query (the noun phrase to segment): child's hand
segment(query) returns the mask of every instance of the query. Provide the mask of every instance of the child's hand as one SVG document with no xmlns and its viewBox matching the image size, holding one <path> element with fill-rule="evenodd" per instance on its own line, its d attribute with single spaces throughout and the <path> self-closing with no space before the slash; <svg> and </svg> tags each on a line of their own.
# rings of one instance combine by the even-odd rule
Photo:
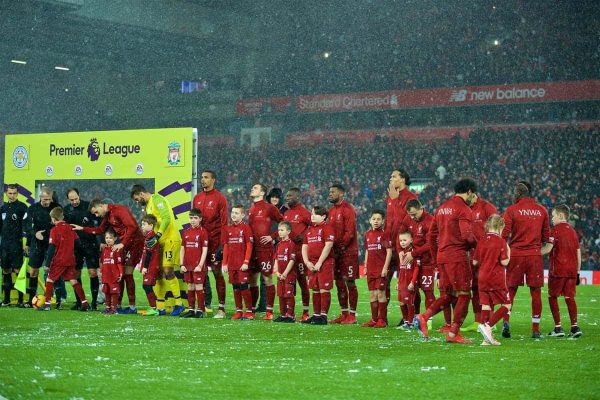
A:
<svg viewBox="0 0 600 400">
<path fill-rule="evenodd" d="M 147 268 L 143 268 L 142 271 L 142 275 L 145 275 L 148 271 L 148 269 Z"/>
<path fill-rule="evenodd" d="M 241 271 L 246 271 L 248 270 L 248 266 L 245 262 L 240 268 Z"/>
<path fill-rule="evenodd" d="M 314 267 L 315 271 L 319 271 L 321 269 L 322 265 L 320 262 L 316 262 L 318 263 L 314 264 Z"/>
<path fill-rule="evenodd" d="M 409 283 L 408 287 L 407 287 L 409 291 L 414 291 L 414 283 L 410 282 L 412 283 Z"/>
<path fill-rule="evenodd" d="M 285 280 L 287 278 L 287 274 L 285 272 L 281 274 L 280 275 L 281 280 Z"/>
<path fill-rule="evenodd" d="M 381 275 L 382 278 L 386 278 L 388 273 L 387 269 L 383 269 Z"/>
<path fill-rule="evenodd" d="M 122 278 L 122 275 L 119 275 L 118 279 L 117 277 L 117 282 L 121 282 Z"/>
<path fill-rule="evenodd" d="M 222 269 L 221 267 L 222 272 L 228 272 L 228 265 L 222 265 Z"/>
<path fill-rule="evenodd" d="M 187 272 L 187 268 L 183 265 L 181 265 L 181 272 L 185 273 Z"/>
<path fill-rule="evenodd" d="M 313 263 L 312 262 L 308 262 L 307 261 L 306 266 L 310 271 L 315 271 L 315 267 Z"/>
<path fill-rule="evenodd" d="M 199 265 L 194 269 L 194 272 L 200 272 L 202 271 L 202 267 L 203 266 Z"/>
</svg>

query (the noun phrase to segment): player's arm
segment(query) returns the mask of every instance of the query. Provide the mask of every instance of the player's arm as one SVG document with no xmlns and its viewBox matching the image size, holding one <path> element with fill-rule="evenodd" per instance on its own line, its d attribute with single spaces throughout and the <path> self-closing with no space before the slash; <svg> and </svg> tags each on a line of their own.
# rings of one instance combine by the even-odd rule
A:
<svg viewBox="0 0 600 400">
<path fill-rule="evenodd" d="M 185 266 L 185 247 L 182 243 L 182 245 L 180 248 L 180 262 L 181 272 L 187 272 L 187 268 Z M 183 241 L 182 242 L 183 244 Z"/>
<path fill-rule="evenodd" d="M 134 232 L 135 232 L 139 229 L 137 223 L 130 211 L 126 208 L 112 210 L 118 215 L 116 215 L 122 224 L 126 227 L 125 232 L 119 239 L 122 244 L 126 247 L 130 244 L 133 239 Z"/>
<path fill-rule="evenodd" d="M 503 218 L 505 222 L 505 226 L 503 230 L 501 235 L 503 239 L 508 240 L 511 234 L 513 221 L 512 220 L 512 215 L 510 211 L 511 210 L 506 210 L 503 216 Z"/>
<path fill-rule="evenodd" d="M 115 255 L 117 268 L 119 273 L 119 282 L 122 278 L 123 274 L 123 260 L 122 253 L 121 251 L 117 251 L 117 254 Z"/>
<path fill-rule="evenodd" d="M 242 271 L 244 271 L 248 270 L 248 265 L 252 256 L 252 251 L 253 247 L 251 239 L 246 242 L 246 246 L 243 263 L 240 269 Z"/>
<path fill-rule="evenodd" d="M 218 207 L 221 226 L 221 244 L 224 245 L 227 240 L 227 231 L 225 228 L 228 224 L 228 206 L 226 198 L 223 195 Z"/>
<path fill-rule="evenodd" d="M 45 263 L 44 263 L 47 268 L 51 268 L 49 267 L 52 265 L 52 261 L 56 251 L 56 247 L 54 243 L 50 243 L 52 244 L 49 244 L 46 256 Z"/>
<path fill-rule="evenodd" d="M 541 248 L 541 255 L 543 256 L 549 254 L 552 250 L 554 246 L 553 243 L 548 242 L 544 242 Z"/>
<path fill-rule="evenodd" d="M 226 242 L 223 246 L 223 254 L 222 265 L 225 269 L 226 268 L 228 267 L 229 257 L 229 246 Z"/>
<path fill-rule="evenodd" d="M 459 228 L 461 239 L 469 245 L 473 247 L 476 245 L 476 240 L 472 230 L 472 220 L 469 218 L 460 217 L 459 220 Z"/>
<path fill-rule="evenodd" d="M 315 267 L 318 269 L 316 270 L 320 269 L 320 268 L 329 255 L 333 247 L 334 242 L 332 241 L 327 241 L 326 240 L 325 245 L 317 262 L 316 264 L 315 262 Z"/>
<path fill-rule="evenodd" d="M 199 264 L 198 263 L 198 268 L 199 268 L 197 272 L 201 272 L 205 265 L 208 254 L 208 248 L 207 246 L 203 246 L 202 248 L 202 252 Z"/>
<path fill-rule="evenodd" d="M 288 263 L 287 266 L 282 275 L 283 279 L 285 279 L 288 275 L 292 269 L 295 263 L 295 259 L 291 258 Z"/>
<path fill-rule="evenodd" d="M 409 286 L 409 290 L 414 290 L 418 277 L 419 271 L 420 269 L 417 263 L 415 262 L 413 262 L 413 272 Z"/>
<path fill-rule="evenodd" d="M 357 232 L 356 219 L 356 215 L 353 209 L 347 208 L 344 213 L 344 217 L 345 221 L 344 226 L 344 230 L 342 238 L 342 245 L 347 248 L 349 246 L 350 246 Z"/>
<path fill-rule="evenodd" d="M 169 211 L 169 206 L 166 201 L 164 197 L 157 194 L 153 194 L 152 198 L 155 209 L 157 209 L 159 213 L 161 221 L 157 234 L 160 236 L 162 236 L 172 222 Z"/>
<path fill-rule="evenodd" d="M 577 250 L 577 270 L 578 274 L 579 274 L 581 267 L 581 258 L 582 260 L 581 254 L 581 250 L 579 247 Z"/>
<path fill-rule="evenodd" d="M 273 274 L 277 276 L 277 277 L 281 277 L 281 275 L 278 271 L 278 260 L 276 255 L 273 262 Z"/>
<path fill-rule="evenodd" d="M 390 247 L 389 246 L 386 250 L 386 257 L 382 271 L 381 277 L 386 277 L 388 273 L 389 267 L 390 261 L 391 263 L 392 253 L 392 248 Z"/>
<path fill-rule="evenodd" d="M 309 264 L 308 249 L 308 244 L 304 243 L 302 246 L 302 251 L 301 249 L 302 255 L 302 257 L 304 261 L 304 263 L 308 265 Z"/>
<path fill-rule="evenodd" d="M 438 237 L 439 235 L 438 226 L 435 217 L 432 221 L 430 228 L 427 234 L 427 242 L 429 243 L 433 264 L 437 264 Z"/>
</svg>

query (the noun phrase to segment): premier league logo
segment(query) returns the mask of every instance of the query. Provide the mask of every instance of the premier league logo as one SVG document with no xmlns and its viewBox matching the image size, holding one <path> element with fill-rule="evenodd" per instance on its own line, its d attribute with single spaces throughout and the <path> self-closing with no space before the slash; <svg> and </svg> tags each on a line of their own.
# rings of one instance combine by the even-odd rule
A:
<svg viewBox="0 0 600 400">
<path fill-rule="evenodd" d="M 180 154 L 180 143 L 174 141 L 168 144 L 168 163 L 170 166 L 174 166 L 179 165 L 181 161 Z"/>
<path fill-rule="evenodd" d="M 100 155 L 100 147 L 96 138 L 92 138 L 87 148 L 87 152 L 89 160 L 91 161 L 97 161 Z"/>
</svg>

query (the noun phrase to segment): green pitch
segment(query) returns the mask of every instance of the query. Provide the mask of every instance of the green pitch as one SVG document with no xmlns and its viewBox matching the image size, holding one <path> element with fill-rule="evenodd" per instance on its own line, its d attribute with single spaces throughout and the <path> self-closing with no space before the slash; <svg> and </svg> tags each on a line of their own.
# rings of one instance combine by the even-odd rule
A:
<svg viewBox="0 0 600 400">
<path fill-rule="evenodd" d="M 466 334 L 476 342 L 468 346 L 445 344 L 442 335 L 434 333 L 428 343 L 422 343 L 416 332 L 407 333 L 393 329 L 369 329 L 356 326 L 310 326 L 259 321 L 240 321 L 118 315 L 104 316 L 99 313 L 67 311 L 38 312 L 13 308 L 0 308 L 0 398 L 17 399 L 120 399 L 277 398 L 284 399 L 307 398 L 412 398 L 416 399 L 463 398 L 559 399 L 600 397 L 600 364 L 597 357 L 600 344 L 600 287 L 578 287 L 579 320 L 584 336 L 578 340 L 547 338 L 537 341 L 530 339 L 530 308 L 528 291 L 522 290 L 518 295 L 512 322 L 513 339 L 501 339 L 501 347 L 482 347 L 479 333 Z M 361 279 L 359 319 L 361 323 L 369 318 L 365 281 Z M 541 331 L 545 334 L 554 327 L 545 298 Z M 390 321 L 394 326 L 399 320 L 397 301 L 390 304 Z M 560 301 L 566 331 L 569 323 L 565 305 Z M 334 292 L 331 317 L 338 312 Z M 434 327 L 440 327 L 439 315 L 434 321 Z M 140 291 L 140 304 L 146 304 Z M 228 314 L 232 310 L 229 295 Z M 466 323 L 473 321 L 470 313 Z"/>
</svg>

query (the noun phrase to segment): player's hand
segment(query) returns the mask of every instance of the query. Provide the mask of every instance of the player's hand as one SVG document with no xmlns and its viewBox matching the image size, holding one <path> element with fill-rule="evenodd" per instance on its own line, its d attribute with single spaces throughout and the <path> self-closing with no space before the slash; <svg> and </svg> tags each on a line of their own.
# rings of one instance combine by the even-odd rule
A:
<svg viewBox="0 0 600 400">
<path fill-rule="evenodd" d="M 381 273 L 381 277 L 384 278 L 386 278 L 388 273 L 389 272 L 385 269 L 383 269 Z"/>
<path fill-rule="evenodd" d="M 39 230 L 41 231 L 37 231 L 35 234 L 36 239 L 41 240 L 39 241 L 44 240 L 43 233 L 44 232 L 46 231 L 44 230 Z"/>
<path fill-rule="evenodd" d="M 271 236 L 265 235 L 260 238 L 260 243 L 264 245 L 265 245 L 272 242 L 273 240 Z"/>
<path fill-rule="evenodd" d="M 228 272 L 228 265 L 222 265 L 221 270 L 223 272 Z"/>
<path fill-rule="evenodd" d="M 125 246 L 121 243 L 119 243 L 112 246 L 113 251 L 117 251 L 123 249 L 124 247 Z"/>
<path fill-rule="evenodd" d="M 303 237 L 302 235 L 298 235 L 292 240 L 296 243 L 302 243 L 303 241 Z"/>
<path fill-rule="evenodd" d="M 185 273 L 187 272 L 187 268 L 183 265 L 181 265 L 180 268 L 181 272 Z"/>
<path fill-rule="evenodd" d="M 280 275 L 281 280 L 285 280 L 287 278 L 287 274 L 285 272 L 281 274 Z"/>
<path fill-rule="evenodd" d="M 122 279 L 122 275 L 119 275 L 118 279 L 117 277 L 117 282 L 120 282 Z"/>
<path fill-rule="evenodd" d="M 247 271 L 248 269 L 248 264 L 244 263 L 240 268 L 241 271 Z"/>
<path fill-rule="evenodd" d="M 306 266 L 310 271 L 314 271 L 315 269 L 313 268 L 315 268 L 313 263 L 309 262 L 306 262 Z"/>
<path fill-rule="evenodd" d="M 394 187 L 392 183 L 390 183 L 388 187 L 388 194 L 391 199 L 395 199 L 399 197 L 399 192 L 400 192 L 398 188 Z"/>
<path fill-rule="evenodd" d="M 409 283 L 408 287 L 407 287 L 409 291 L 414 291 L 414 283 L 410 282 L 412 283 Z"/>
<path fill-rule="evenodd" d="M 143 268 L 141 272 L 142 272 L 142 275 L 145 275 L 148 271 L 148 269 L 147 268 Z"/>
<path fill-rule="evenodd" d="M 29 246 L 25 246 L 24 249 L 24 254 L 27 256 L 29 256 Z"/>
<path fill-rule="evenodd" d="M 314 264 L 314 267 L 315 271 L 319 271 L 321 269 L 322 265 L 322 263 L 318 262 Z"/>
<path fill-rule="evenodd" d="M 193 271 L 194 272 L 201 272 L 202 268 L 200 265 L 199 265 L 195 267 Z"/>
<path fill-rule="evenodd" d="M 79 225 L 75 224 L 70 224 L 70 225 L 74 231 L 79 231 L 83 230 L 83 227 Z"/>
</svg>

